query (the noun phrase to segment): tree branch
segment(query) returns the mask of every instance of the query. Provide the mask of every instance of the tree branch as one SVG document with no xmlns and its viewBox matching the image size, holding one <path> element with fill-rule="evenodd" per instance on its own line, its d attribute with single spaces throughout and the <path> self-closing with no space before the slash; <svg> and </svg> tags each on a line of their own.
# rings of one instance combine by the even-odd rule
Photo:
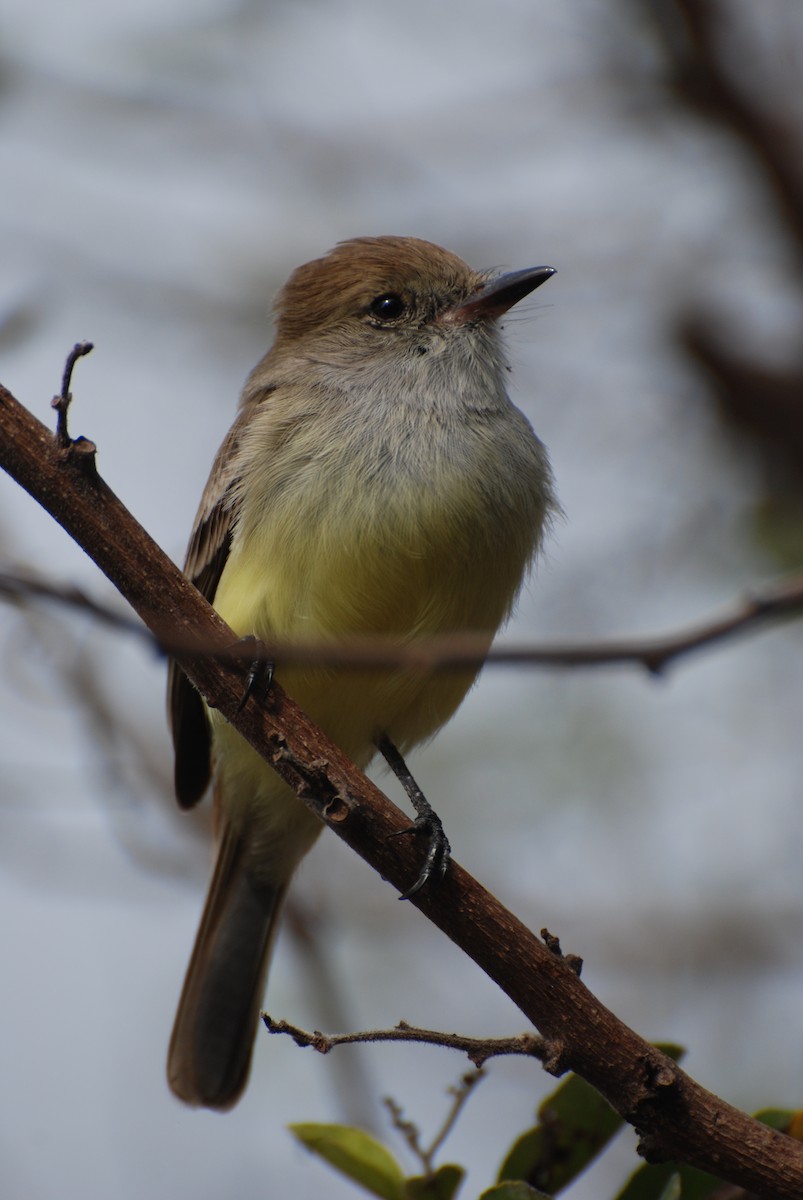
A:
<svg viewBox="0 0 803 1200">
<path fill-rule="evenodd" d="M 571 1068 L 590 1082 L 641 1135 L 641 1150 L 649 1159 L 679 1159 L 774 1200 L 798 1200 L 803 1193 L 803 1145 L 753 1120 L 702 1088 L 673 1062 L 629 1029 L 591 994 L 553 942 L 546 946 L 455 862 L 439 887 L 422 889 L 411 902 L 493 978 L 549 1042 L 548 1069 L 555 1075 Z M 0 463 L 80 544 L 133 607 L 163 645 L 188 639 L 223 650 L 235 635 L 136 522 L 96 472 L 88 443 L 60 448 L 52 434 L 0 386 Z M 393 837 L 409 820 L 328 740 L 275 684 L 264 706 L 251 703 L 238 712 L 245 671 L 237 664 L 183 651 L 175 656 L 196 687 L 296 791 L 303 802 L 400 892 L 407 887 L 418 871 L 414 840 Z"/>
</svg>

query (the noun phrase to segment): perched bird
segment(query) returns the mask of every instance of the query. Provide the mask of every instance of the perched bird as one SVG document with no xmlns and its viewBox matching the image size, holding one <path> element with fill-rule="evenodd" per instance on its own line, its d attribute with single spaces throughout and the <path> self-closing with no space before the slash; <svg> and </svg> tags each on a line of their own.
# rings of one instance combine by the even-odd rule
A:
<svg viewBox="0 0 803 1200">
<path fill-rule="evenodd" d="M 345 242 L 296 270 L 277 297 L 275 344 L 247 378 L 238 416 L 220 448 L 201 502 L 187 554 L 185 572 L 238 635 L 255 635 L 269 647 L 272 638 L 335 639 L 348 635 L 386 635 L 402 644 L 430 635 L 472 631 L 490 640 L 508 617 L 554 507 L 551 472 L 544 447 L 506 393 L 507 366 L 498 320 L 555 272 L 548 266 L 498 275 L 477 272 L 444 248 L 411 237 L 365 237 Z M 182 808 L 194 806 L 212 778 L 217 857 L 169 1048 L 168 1078 L 175 1095 L 190 1104 L 225 1110 L 236 1102 L 245 1087 L 276 923 L 294 870 L 322 829 L 320 822 L 222 717 L 207 707 L 175 665 L 169 683 L 177 797 Z M 380 746 L 389 758 L 429 738 L 452 716 L 476 677 L 477 669 L 431 675 L 393 670 L 358 672 L 307 666 L 280 669 L 276 677 L 290 695 L 357 764 L 365 768 Z"/>
</svg>

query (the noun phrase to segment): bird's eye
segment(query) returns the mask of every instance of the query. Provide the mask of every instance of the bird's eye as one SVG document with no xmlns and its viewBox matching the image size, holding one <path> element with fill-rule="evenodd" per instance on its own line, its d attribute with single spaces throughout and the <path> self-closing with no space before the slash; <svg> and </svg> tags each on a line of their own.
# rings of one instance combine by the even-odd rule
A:
<svg viewBox="0 0 803 1200">
<path fill-rule="evenodd" d="M 381 321 L 392 321 L 398 319 L 403 313 L 405 309 L 405 303 L 400 295 L 390 292 L 378 296 L 369 304 L 369 311 L 373 316 Z"/>
</svg>

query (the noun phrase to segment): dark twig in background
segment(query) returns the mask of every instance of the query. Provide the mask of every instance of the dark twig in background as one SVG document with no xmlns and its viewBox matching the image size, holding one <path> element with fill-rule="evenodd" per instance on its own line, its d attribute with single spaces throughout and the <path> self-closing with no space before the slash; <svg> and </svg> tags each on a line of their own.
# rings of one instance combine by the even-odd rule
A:
<svg viewBox="0 0 803 1200">
<path fill-rule="evenodd" d="M 737 141 L 751 168 L 753 182 L 764 182 L 770 203 L 769 219 L 788 240 L 787 272 L 792 288 L 803 302 L 803 101 L 800 86 L 800 63 L 803 52 L 803 26 L 799 4 L 776 5 L 761 38 L 756 6 L 711 0 L 650 0 L 649 9 L 669 71 L 673 97 Z M 680 343 L 710 378 L 723 421 L 746 437 L 747 450 L 764 458 L 766 489 L 774 500 L 780 491 L 783 509 L 788 491 L 794 493 L 797 520 L 803 501 L 803 358 L 798 350 L 803 341 L 802 328 L 786 362 L 780 362 L 756 340 L 746 345 L 729 314 L 694 303 L 677 319 Z"/>
<path fill-rule="evenodd" d="M 671 664 L 688 654 L 763 627 L 774 621 L 803 614 L 803 575 L 798 574 L 751 590 L 743 599 L 702 621 L 665 635 L 606 640 L 591 643 L 498 645 L 486 652 L 484 638 L 462 635 L 421 638 L 408 645 L 383 637 L 346 637 L 332 643 L 310 641 L 280 640 L 272 642 L 266 655 L 256 655 L 252 643 L 236 643 L 215 649 L 192 638 L 157 640 L 144 625 L 70 585 L 59 585 L 9 571 L 0 571 L 0 598 L 18 602 L 29 599 L 50 601 L 86 612 L 104 624 L 145 639 L 160 654 L 188 653 L 236 663 L 263 661 L 283 666 L 308 664 L 358 670 L 399 667 L 426 672 L 459 670 L 482 661 L 497 665 L 575 668 L 627 665 L 641 666 L 654 675 L 662 675 Z"/>
<path fill-rule="evenodd" d="M 316 996 L 319 1010 L 327 1021 L 335 1027 L 347 1028 L 349 1022 L 349 997 L 332 955 L 327 913 L 321 904 L 314 906 L 301 900 L 296 892 L 291 895 L 285 908 L 283 928 L 292 935 L 294 947 L 308 980 L 309 993 Z M 348 1124 L 367 1130 L 376 1127 L 375 1095 L 368 1058 L 364 1052 L 357 1051 L 349 1055 L 337 1056 L 332 1066 L 333 1088 L 343 1118 Z M 267 1029 L 270 1018 L 263 1014 Z"/>
</svg>

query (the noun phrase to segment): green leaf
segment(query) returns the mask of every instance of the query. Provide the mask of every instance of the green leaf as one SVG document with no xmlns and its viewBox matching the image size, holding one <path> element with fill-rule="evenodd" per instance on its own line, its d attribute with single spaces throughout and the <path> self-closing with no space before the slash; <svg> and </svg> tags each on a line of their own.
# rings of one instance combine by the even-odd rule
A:
<svg viewBox="0 0 803 1200">
<path fill-rule="evenodd" d="M 660 1195 L 660 1200 L 681 1200 L 682 1193 L 681 1188 L 681 1179 L 679 1174 L 673 1174 L 669 1179 Z"/>
<path fill-rule="evenodd" d="M 793 1110 L 775 1109 L 770 1108 L 759 1111 L 755 1115 L 755 1119 L 768 1126 L 780 1132 L 787 1132 L 793 1124 L 796 1115 Z"/>
<path fill-rule="evenodd" d="M 655 1165 L 644 1165 L 637 1169 L 628 1181 L 623 1190 L 617 1194 L 616 1200 L 660 1200 L 666 1188 L 673 1178 L 677 1178 L 677 1166 L 672 1161 Z"/>
<path fill-rule="evenodd" d="M 409 1177 L 405 1183 L 405 1194 L 406 1200 L 453 1200 L 465 1176 L 465 1169 L 453 1164 L 445 1164 L 436 1170 L 432 1176 Z"/>
<path fill-rule="evenodd" d="M 707 1200 L 722 1186 L 722 1180 L 698 1169 L 671 1162 L 643 1166 L 637 1170 L 615 1200 Z"/>
<path fill-rule="evenodd" d="M 654 1047 L 678 1063 L 682 1059 L 685 1053 L 685 1048 L 679 1044 L 673 1043 L 665 1043 L 660 1042 L 653 1043 Z"/>
<path fill-rule="evenodd" d="M 578 1076 L 572 1075 L 542 1103 L 538 1111 L 539 1124 L 521 1135 L 510 1149 L 499 1172 L 498 1180 L 521 1179 L 553 1195 L 573 1181 L 601 1151 L 623 1124 L 623 1120 L 592 1086 Z M 683 1054 L 682 1047 L 667 1043 L 655 1047 L 675 1060 Z"/>
<path fill-rule="evenodd" d="M 698 1169 L 683 1164 L 679 1169 L 681 1184 L 681 1200 L 706 1200 L 721 1189 L 723 1181 L 719 1178 Z"/>
<path fill-rule="evenodd" d="M 499 1172 L 498 1180 L 522 1180 L 541 1188 L 552 1195 L 572 1181 L 602 1149 L 624 1122 L 593 1088 L 578 1076 L 571 1076 L 539 1108 L 539 1125 L 521 1135 L 510 1149 Z"/>
<path fill-rule="evenodd" d="M 309 1150 L 323 1159 L 342 1173 L 382 1200 L 405 1200 L 405 1182 L 401 1167 L 387 1148 L 375 1138 L 358 1129 L 335 1124 L 297 1123 L 289 1127 L 294 1136 Z"/>
<path fill-rule="evenodd" d="M 535 1189 L 522 1180 L 512 1180 L 498 1184 L 483 1192 L 478 1200 L 552 1200 L 547 1194 Z"/>
</svg>

